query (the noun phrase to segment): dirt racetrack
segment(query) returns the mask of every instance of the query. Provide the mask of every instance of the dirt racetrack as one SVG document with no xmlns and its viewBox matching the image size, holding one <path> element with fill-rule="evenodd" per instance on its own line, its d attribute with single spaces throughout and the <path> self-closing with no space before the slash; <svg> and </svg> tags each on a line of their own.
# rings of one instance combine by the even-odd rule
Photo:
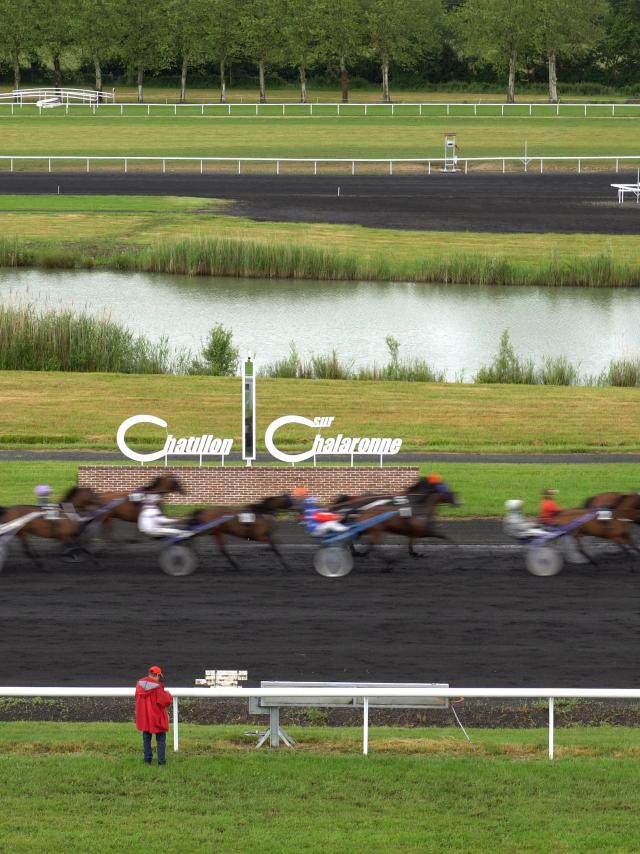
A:
<svg viewBox="0 0 640 854">
<path fill-rule="evenodd" d="M 102 555 L 100 569 L 88 563 L 67 565 L 52 557 L 48 573 L 39 572 L 26 563 L 14 546 L 0 581 L 0 684 L 38 685 L 71 684 L 129 685 L 152 661 L 164 664 L 171 684 L 190 685 L 207 667 L 247 668 L 253 684 L 268 678 L 335 680 L 444 681 L 453 685 L 627 687 L 637 684 L 640 631 L 640 574 L 632 571 L 638 560 L 598 551 L 599 566 L 567 565 L 557 577 L 537 578 L 525 572 L 521 551 L 499 544 L 498 524 L 474 525 L 471 535 L 460 536 L 464 523 L 448 523 L 449 532 L 467 545 L 427 547 L 426 559 L 410 559 L 399 551 L 395 571 L 384 575 L 370 558 L 361 559 L 349 577 L 328 580 L 312 571 L 312 546 L 293 542 L 285 548 L 292 570 L 284 574 L 262 547 L 240 544 L 231 547 L 244 566 L 239 574 L 228 570 L 209 542 L 200 542 L 201 566 L 192 577 L 165 577 L 157 566 L 157 548 L 146 543 L 116 545 Z"/>
<path fill-rule="evenodd" d="M 76 194 L 169 195 L 232 199 L 236 203 L 226 212 L 261 220 L 358 224 L 372 227 L 432 231 L 534 232 L 637 234 L 640 228 L 640 207 L 631 200 L 619 206 L 612 182 L 635 182 L 637 173 L 545 174 L 488 174 L 374 177 L 328 176 L 210 175 L 137 173 L 86 173 L 5 173 L 0 176 L 0 194 L 27 194 L 50 193 Z"/>
</svg>

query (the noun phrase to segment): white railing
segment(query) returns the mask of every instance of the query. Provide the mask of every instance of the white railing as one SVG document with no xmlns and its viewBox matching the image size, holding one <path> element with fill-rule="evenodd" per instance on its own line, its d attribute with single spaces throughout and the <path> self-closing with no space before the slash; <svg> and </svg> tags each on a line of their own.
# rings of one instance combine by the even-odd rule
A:
<svg viewBox="0 0 640 854">
<path fill-rule="evenodd" d="M 25 162 L 48 163 L 48 173 L 53 172 L 52 165 L 58 163 L 77 163 L 86 164 L 85 171 L 90 172 L 91 163 L 121 163 L 126 174 L 130 163 L 148 163 L 162 165 L 162 174 L 166 173 L 168 163 L 195 164 L 199 173 L 204 174 L 204 164 L 233 164 L 236 174 L 242 174 L 242 164 L 263 164 L 271 166 L 276 175 L 280 175 L 282 164 L 307 164 L 315 176 L 319 165 L 344 166 L 351 175 L 356 175 L 356 165 L 384 165 L 389 175 L 394 175 L 394 166 L 414 166 L 430 175 L 434 169 L 441 172 L 445 162 L 445 158 L 358 158 L 254 157 L 165 156 L 79 155 L 0 155 L 0 164 L 9 163 L 9 172 L 15 172 L 15 163 Z M 508 164 L 516 164 L 523 167 L 523 172 L 528 172 L 532 166 L 542 174 L 545 170 L 545 164 L 575 164 L 578 173 L 582 172 L 582 163 L 610 163 L 617 174 L 620 170 L 620 164 L 640 165 L 640 155 L 572 155 L 568 156 L 523 156 L 458 158 L 456 163 L 457 171 L 467 173 L 473 164 L 496 164 L 498 172 L 506 173 Z"/>
<path fill-rule="evenodd" d="M 113 101 L 113 94 L 95 90 L 61 87 L 43 87 L 37 88 L 15 90 L 9 93 L 0 93 L 0 106 L 22 107 L 26 105 L 37 106 L 35 102 L 45 99 L 57 99 L 67 107 L 77 101 L 82 104 L 99 105 L 106 102 Z"/>
<path fill-rule="evenodd" d="M 406 117 L 507 117 L 511 115 L 571 117 L 578 115 L 588 117 L 589 113 L 614 118 L 635 111 L 640 117 L 640 103 L 592 102 L 519 102 L 513 103 L 484 101 L 466 102 L 349 102 L 316 102 L 282 101 L 261 103 L 237 101 L 221 103 L 215 101 L 191 103 L 153 102 L 115 102 L 112 94 L 101 93 L 102 100 L 114 101 L 105 106 L 117 109 L 122 116 L 127 111 L 145 111 L 147 115 L 157 112 L 177 116 L 181 113 L 199 111 L 201 115 L 241 115 L 272 116 L 276 115 L 315 116 L 348 116 L 352 115 Z M 23 107 L 22 99 L 11 100 L 13 93 L 0 94 L 0 105 Z M 48 88 L 24 91 L 55 93 L 62 91 L 91 93 L 92 90 L 64 90 Z"/>
<path fill-rule="evenodd" d="M 432 686 L 420 689 L 398 686 L 385 688 L 379 687 L 374 690 L 374 697 L 405 698 L 432 697 L 455 699 L 470 699 L 474 698 L 491 699 L 539 699 L 548 701 L 548 759 L 554 759 L 554 716 L 556 699 L 613 699 L 640 700 L 640 689 L 527 688 L 439 688 Z M 179 698 L 186 698 L 210 700 L 281 697 L 312 698 L 358 698 L 363 700 L 363 754 L 368 755 L 369 735 L 369 697 L 371 689 L 351 686 L 342 688 L 288 688 L 234 687 L 199 688 L 167 688 L 173 696 L 173 752 L 179 751 Z M 123 697 L 134 698 L 135 688 L 57 687 L 38 687 L 0 686 L 0 697 L 83 697 Z"/>
</svg>

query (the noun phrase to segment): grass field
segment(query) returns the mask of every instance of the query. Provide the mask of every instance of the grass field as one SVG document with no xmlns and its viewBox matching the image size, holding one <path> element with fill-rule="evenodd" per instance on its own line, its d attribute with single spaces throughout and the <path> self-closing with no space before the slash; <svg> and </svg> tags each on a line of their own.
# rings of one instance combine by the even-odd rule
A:
<svg viewBox="0 0 640 854">
<path fill-rule="evenodd" d="M 200 272 L 203 244 L 212 239 L 237 243 L 241 269 L 221 258 L 211 271 L 221 275 L 273 276 L 271 260 L 264 269 L 255 263 L 253 247 L 268 247 L 270 258 L 280 258 L 280 274 L 298 277 L 373 280 L 449 281 L 476 284 L 572 284 L 608 286 L 637 286 L 640 281 L 640 235 L 501 234 L 497 243 L 495 234 L 467 232 L 430 232 L 389 230 L 351 225 L 264 222 L 225 213 L 230 203 L 220 200 L 162 197 L 82 196 L 0 196 L 3 263 L 9 266 L 35 266 L 65 268 L 101 267 L 121 269 Z M 313 255 L 308 264 L 290 260 L 291 251 L 298 249 Z"/>
<path fill-rule="evenodd" d="M 639 392 L 632 388 L 602 388 L 385 382 L 259 379 L 257 395 L 257 426 L 259 438 L 270 422 L 284 413 L 335 416 L 333 429 L 346 435 L 401 436 L 406 450 L 465 452 L 523 452 L 638 451 Z M 175 436 L 208 433 L 239 438 L 240 379 L 230 378 L 5 371 L 0 376 L 0 444 L 6 447 L 113 448 L 116 428 L 128 416 L 143 411 L 166 417 Z M 303 447 L 309 439 L 309 430 L 296 426 L 279 431 L 278 440 L 282 447 Z M 151 427 L 130 434 L 131 442 L 156 447 L 160 436 Z"/>
<path fill-rule="evenodd" d="M 469 747 L 454 730 L 372 730 L 370 757 L 358 756 L 358 730 L 294 730 L 302 745 L 295 753 L 256 752 L 240 727 L 183 727 L 182 752 L 164 768 L 143 766 L 139 753 L 139 737 L 131 724 L 9 724 L 0 727 L 0 773 L 3 809 L 0 813 L 0 837 L 5 850 L 13 852 L 139 852 L 157 848 L 167 852 L 347 852 L 510 852 L 631 852 L 640 846 L 637 816 L 640 805 L 637 782 L 638 730 L 605 727 L 558 732 L 558 760 L 550 764 L 544 757 L 545 731 L 476 731 Z"/>
<path fill-rule="evenodd" d="M 522 155 L 527 141 L 529 155 L 636 155 L 640 118 L 507 117 L 503 118 L 445 117 L 313 117 L 215 117 L 161 115 L 123 116 L 105 112 L 92 116 L 56 114 L 52 111 L 42 115 L 6 115 L 0 111 L 0 154 L 9 155 L 219 156 L 320 157 L 441 158 L 443 154 L 443 135 L 445 131 L 457 130 L 461 157 Z"/>
</svg>

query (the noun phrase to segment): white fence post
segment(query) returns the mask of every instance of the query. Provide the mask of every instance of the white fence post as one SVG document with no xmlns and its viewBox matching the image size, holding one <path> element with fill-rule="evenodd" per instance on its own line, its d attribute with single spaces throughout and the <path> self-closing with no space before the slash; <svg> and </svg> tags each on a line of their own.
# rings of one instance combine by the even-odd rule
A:
<svg viewBox="0 0 640 854">
<path fill-rule="evenodd" d="M 554 759 L 554 698 L 549 698 L 549 744 L 548 748 L 549 752 L 549 759 L 552 760 Z"/>
<path fill-rule="evenodd" d="M 369 702 L 368 697 L 364 697 L 363 700 L 363 755 L 368 755 L 369 737 Z"/>
<path fill-rule="evenodd" d="M 178 697 L 174 696 L 173 699 L 173 747 L 174 752 L 178 752 L 179 748 L 179 724 Z"/>
</svg>

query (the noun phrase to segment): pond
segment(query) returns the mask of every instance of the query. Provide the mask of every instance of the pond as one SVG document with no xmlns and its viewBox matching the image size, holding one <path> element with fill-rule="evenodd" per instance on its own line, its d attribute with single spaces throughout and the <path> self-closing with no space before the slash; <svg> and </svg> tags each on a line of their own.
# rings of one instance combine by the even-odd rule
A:
<svg viewBox="0 0 640 854">
<path fill-rule="evenodd" d="M 53 307 L 70 306 L 100 314 L 107 311 L 112 318 L 153 339 L 167 335 L 172 345 L 198 351 L 209 329 L 218 322 L 232 329 L 241 353 L 256 353 L 259 365 L 287 355 L 292 340 L 302 356 L 325 353 L 335 347 L 341 359 L 355 366 L 387 362 L 386 336 L 392 335 L 401 343 L 400 356 L 423 358 L 452 379 L 462 376 L 467 380 L 495 354 L 502 330 L 508 329 L 517 353 L 539 362 L 543 357 L 565 355 L 585 374 L 599 373 L 613 358 L 637 356 L 640 351 L 640 291 L 628 290 L 452 286 L 405 283 L 331 282 L 184 277 L 171 275 L 81 271 L 4 270 L 0 272 L 0 294 L 4 302 L 30 301 Z"/>
</svg>

